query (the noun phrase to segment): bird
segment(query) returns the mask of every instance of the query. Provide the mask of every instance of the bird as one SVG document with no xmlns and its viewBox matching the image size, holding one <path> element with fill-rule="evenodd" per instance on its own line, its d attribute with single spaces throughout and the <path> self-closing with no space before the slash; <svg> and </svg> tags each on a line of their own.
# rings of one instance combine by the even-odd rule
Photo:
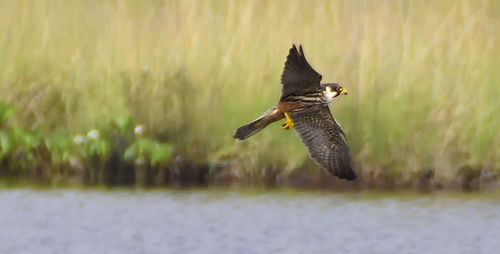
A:
<svg viewBox="0 0 500 254">
<path fill-rule="evenodd" d="M 277 104 L 272 107 L 255 120 L 238 128 L 232 137 L 239 140 L 244 140 L 255 134 L 270 124 L 284 118 L 283 129 L 288 130 L 293 128 L 298 134 L 303 144 L 307 147 L 310 157 L 326 171 L 342 179 L 355 180 L 357 176 L 345 133 L 330 111 L 329 104 L 333 99 L 341 95 L 347 95 L 347 90 L 338 83 L 321 83 L 322 76 L 312 68 L 306 59 L 301 44 L 298 49 L 293 43 L 286 59 L 281 77 L 282 89 L 281 96 Z"/>
</svg>

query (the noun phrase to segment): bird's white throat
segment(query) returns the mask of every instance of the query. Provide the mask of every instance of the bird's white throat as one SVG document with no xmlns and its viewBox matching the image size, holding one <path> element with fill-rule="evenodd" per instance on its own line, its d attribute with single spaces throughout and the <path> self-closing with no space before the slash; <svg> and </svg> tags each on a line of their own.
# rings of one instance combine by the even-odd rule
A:
<svg viewBox="0 0 500 254">
<path fill-rule="evenodd" d="M 331 87 L 327 86 L 323 92 L 326 99 L 330 101 L 331 100 L 338 95 L 338 92 L 333 90 L 332 89 Z"/>
</svg>

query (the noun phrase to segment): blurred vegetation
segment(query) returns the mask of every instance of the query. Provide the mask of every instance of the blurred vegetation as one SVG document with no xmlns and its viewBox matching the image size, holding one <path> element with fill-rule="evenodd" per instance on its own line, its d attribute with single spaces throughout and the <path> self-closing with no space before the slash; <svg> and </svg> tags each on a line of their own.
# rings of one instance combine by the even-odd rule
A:
<svg viewBox="0 0 500 254">
<path fill-rule="evenodd" d="M 478 171 L 494 177 L 500 170 L 500 71 L 500 3 L 496 1 L 236 1 L 79 1 L 75 0 L 15 1 L 0 1 L 0 137 L 1 175 L 22 178 L 36 177 L 50 182 L 65 181 L 77 175 L 85 183 L 130 184 L 159 184 L 186 180 L 198 182 L 253 181 L 275 184 L 298 175 L 313 176 L 320 179 L 325 177 L 307 157 L 307 152 L 293 131 L 282 131 L 276 123 L 247 141 L 237 142 L 231 138 L 234 129 L 257 117 L 279 98 L 280 88 L 279 79 L 287 51 L 292 43 L 303 44 L 306 55 L 315 69 L 323 75 L 323 81 L 342 83 L 351 93 L 331 103 L 332 111 L 345 130 L 364 186 L 398 182 L 433 181 L 436 185 L 457 181 Z"/>
</svg>

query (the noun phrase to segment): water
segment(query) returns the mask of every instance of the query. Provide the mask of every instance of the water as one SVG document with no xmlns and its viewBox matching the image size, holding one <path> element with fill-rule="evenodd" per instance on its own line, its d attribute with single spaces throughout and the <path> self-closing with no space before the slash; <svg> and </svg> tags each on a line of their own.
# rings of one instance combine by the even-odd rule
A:
<svg viewBox="0 0 500 254">
<path fill-rule="evenodd" d="M 302 193 L 279 192 L 265 193 L 252 193 L 213 191 L 87 191 L 65 190 L 44 191 L 20 190 L 0 190 L 0 253 L 62 253 L 225 253 L 500 253 L 500 195 L 486 197 L 475 195 L 406 195 L 374 196 L 370 194 Z"/>
</svg>

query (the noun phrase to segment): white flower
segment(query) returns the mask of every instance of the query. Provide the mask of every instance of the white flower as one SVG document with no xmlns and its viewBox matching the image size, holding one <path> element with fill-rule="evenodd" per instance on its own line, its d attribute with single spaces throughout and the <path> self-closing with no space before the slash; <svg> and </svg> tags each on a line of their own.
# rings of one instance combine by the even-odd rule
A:
<svg viewBox="0 0 500 254">
<path fill-rule="evenodd" d="M 92 130 L 90 130 L 87 134 L 87 138 L 92 139 L 98 139 L 99 137 L 99 131 L 94 129 Z"/>
<path fill-rule="evenodd" d="M 86 138 L 85 137 L 81 135 L 78 135 L 74 137 L 73 142 L 76 144 L 80 144 L 86 142 Z"/>
<path fill-rule="evenodd" d="M 138 125 L 134 128 L 134 132 L 136 135 L 140 135 L 143 134 L 144 130 L 144 126 L 142 125 Z"/>
</svg>

